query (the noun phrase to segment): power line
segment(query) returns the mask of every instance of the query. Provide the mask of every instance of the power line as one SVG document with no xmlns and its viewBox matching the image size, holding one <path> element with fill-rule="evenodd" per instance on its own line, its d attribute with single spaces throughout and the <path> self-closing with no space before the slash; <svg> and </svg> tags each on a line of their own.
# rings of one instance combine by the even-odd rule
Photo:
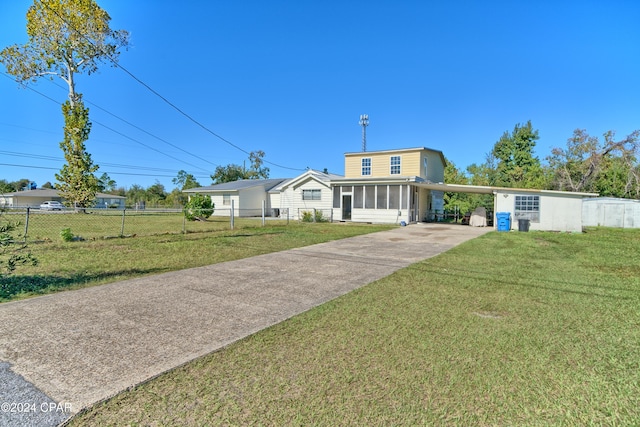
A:
<svg viewBox="0 0 640 427">
<path fill-rule="evenodd" d="M 183 163 L 200 170 L 209 173 L 207 170 L 180 159 L 177 158 L 159 150 L 144 143 L 120 132 L 93 119 L 92 118 L 91 122 L 107 129 L 144 147 L 177 161 Z M 61 105 L 59 101 L 27 85 L 22 85 L 26 88 L 32 91 L 57 104 L 57 105 Z M 0 73 L 13 81 L 14 79 L 5 73 Z"/>
<path fill-rule="evenodd" d="M 175 175 L 168 175 L 148 174 L 127 172 L 103 171 L 102 172 L 112 175 L 138 176 L 164 177 L 169 178 L 175 178 Z M 53 167 L 39 166 L 18 164 L 0 163 L 1 166 L 18 167 L 25 168 L 51 170 L 59 170 L 59 168 Z M 204 178 L 204 176 L 193 176 L 199 178 Z"/>
<path fill-rule="evenodd" d="M 103 166 L 121 168 L 125 168 L 137 170 L 142 170 L 172 173 L 176 170 L 173 169 L 159 168 L 152 167 L 148 167 L 136 165 L 130 165 L 114 163 L 100 162 L 100 165 Z M 39 159 L 44 160 L 50 160 L 60 162 L 64 160 L 59 157 L 41 155 L 28 153 L 24 153 L 8 151 L 0 151 L 0 154 L 3 154 L 9 156 Z M 194 175 L 198 172 L 189 171 L 185 171 Z"/>
<path fill-rule="evenodd" d="M 121 65 L 113 58 L 108 54 L 103 52 L 106 57 L 111 61 L 116 68 L 119 68 L 127 74 L 137 82 L 185 117 L 204 130 L 222 141 L 242 152 L 248 155 L 252 154 L 216 133 L 171 102 L 127 69 Z M 56 11 L 44 2 L 42 4 L 61 19 L 68 27 L 70 29 L 77 33 L 96 49 L 99 48 L 87 36 L 77 29 Z M 299 171 L 305 171 L 305 169 L 294 168 L 283 166 L 267 160 L 263 160 L 263 162 L 284 169 Z"/>
<path fill-rule="evenodd" d="M 191 156 L 210 164 L 214 166 L 218 166 L 218 164 L 211 162 L 204 158 L 194 154 L 164 139 L 157 136 L 134 124 L 121 117 L 98 105 L 86 99 L 84 99 L 85 102 L 117 119 L 138 130 L 168 145 Z M 53 84 L 61 89 L 66 90 L 61 85 L 51 80 L 48 80 Z"/>
</svg>

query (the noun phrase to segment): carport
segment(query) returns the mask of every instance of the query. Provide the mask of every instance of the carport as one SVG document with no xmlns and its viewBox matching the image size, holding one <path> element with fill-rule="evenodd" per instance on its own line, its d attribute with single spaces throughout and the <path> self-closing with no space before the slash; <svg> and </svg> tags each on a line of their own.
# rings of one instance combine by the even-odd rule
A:
<svg viewBox="0 0 640 427">
<path fill-rule="evenodd" d="M 432 183 L 414 183 L 413 185 L 433 191 L 452 192 L 474 194 L 493 194 L 493 224 L 497 224 L 496 215 L 499 212 L 509 213 L 511 220 L 511 229 L 518 229 L 518 219 L 526 219 L 530 221 L 530 229 L 542 231 L 557 231 L 582 232 L 582 203 L 585 198 L 598 197 L 597 193 L 566 192 L 562 191 L 512 188 L 488 186 L 479 186 L 456 184 Z"/>
</svg>

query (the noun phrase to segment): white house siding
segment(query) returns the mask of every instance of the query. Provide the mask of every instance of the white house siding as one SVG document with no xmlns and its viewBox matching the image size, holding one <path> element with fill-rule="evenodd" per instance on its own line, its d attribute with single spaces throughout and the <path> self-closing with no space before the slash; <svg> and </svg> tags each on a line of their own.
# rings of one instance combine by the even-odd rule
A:
<svg viewBox="0 0 640 427">
<path fill-rule="evenodd" d="M 621 199 L 611 198 L 593 198 L 591 199 L 584 199 L 583 204 L 582 217 L 584 226 L 600 226 L 622 228 L 640 228 L 640 200 Z"/>
<path fill-rule="evenodd" d="M 240 203 L 239 199 L 240 199 L 238 192 L 230 192 L 226 193 L 214 193 L 210 195 L 211 199 L 214 204 L 214 209 L 213 216 L 231 216 L 231 203 L 233 202 L 235 210 L 234 216 L 240 216 L 240 212 L 238 211 L 238 207 Z M 224 206 L 224 198 L 223 194 L 230 194 L 229 204 Z"/>
<path fill-rule="evenodd" d="M 240 190 L 241 195 L 239 204 L 240 216 L 260 216 L 262 211 L 262 202 L 268 199 L 267 194 L 263 186 L 256 186 Z"/>
<path fill-rule="evenodd" d="M 515 215 L 515 203 L 516 195 L 531 195 L 539 197 L 539 221 L 531 221 L 528 229 L 533 230 L 559 231 L 576 232 L 582 232 L 582 204 L 583 200 L 581 196 L 572 196 L 570 192 L 562 195 L 539 192 L 513 192 L 506 190 L 499 190 L 495 196 L 495 213 L 508 212 L 511 214 L 511 230 L 518 230 L 519 227 L 518 220 Z"/>
<path fill-rule="evenodd" d="M 331 219 L 332 199 L 332 192 L 329 186 L 314 179 L 310 179 L 298 185 L 287 186 L 281 193 L 280 202 L 281 209 L 288 208 L 291 219 L 299 219 L 303 211 L 321 210 L 325 218 Z M 303 200 L 303 190 L 321 190 L 321 200 Z"/>
</svg>

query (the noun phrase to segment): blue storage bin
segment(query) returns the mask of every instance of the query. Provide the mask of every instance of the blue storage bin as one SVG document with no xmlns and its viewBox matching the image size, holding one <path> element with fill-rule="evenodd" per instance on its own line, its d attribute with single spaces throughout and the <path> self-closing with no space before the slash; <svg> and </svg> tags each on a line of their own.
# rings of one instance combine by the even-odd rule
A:
<svg viewBox="0 0 640 427">
<path fill-rule="evenodd" d="M 497 231 L 510 231 L 511 227 L 511 220 L 510 213 L 508 212 L 497 212 L 496 215 L 497 227 Z"/>
</svg>

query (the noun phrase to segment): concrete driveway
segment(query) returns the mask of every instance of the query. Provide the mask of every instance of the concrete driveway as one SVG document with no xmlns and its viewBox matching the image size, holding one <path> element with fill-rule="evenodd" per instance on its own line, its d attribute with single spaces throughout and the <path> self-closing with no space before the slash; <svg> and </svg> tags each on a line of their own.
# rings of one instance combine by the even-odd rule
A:
<svg viewBox="0 0 640 427">
<path fill-rule="evenodd" d="M 152 276 L 14 302 L 0 304 L 0 381 L 1 425 L 55 425 L 82 409 L 161 373 L 199 357 L 392 273 L 415 262 L 434 256 L 458 244 L 492 230 L 458 225 L 418 224 L 382 232 L 229 262 Z M 31 406 L 25 413 L 25 402 Z"/>
</svg>

